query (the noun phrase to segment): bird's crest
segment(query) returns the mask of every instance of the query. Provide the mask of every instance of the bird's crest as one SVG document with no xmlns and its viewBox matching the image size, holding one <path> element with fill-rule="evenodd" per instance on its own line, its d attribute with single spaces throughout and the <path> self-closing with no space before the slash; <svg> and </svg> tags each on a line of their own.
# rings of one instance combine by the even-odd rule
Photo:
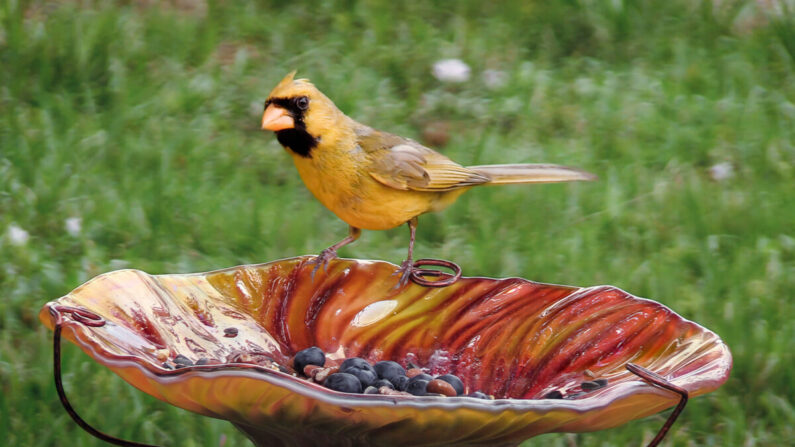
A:
<svg viewBox="0 0 795 447">
<path fill-rule="evenodd" d="M 294 70 L 290 72 L 276 85 L 275 89 L 285 87 L 291 83 L 294 79 L 294 77 L 298 70 Z"/>
<path fill-rule="evenodd" d="M 269 96 L 274 97 L 284 97 L 293 96 L 301 94 L 307 94 L 315 89 L 314 87 L 308 79 L 294 79 L 297 70 L 294 70 L 289 73 L 274 87 Z"/>
</svg>

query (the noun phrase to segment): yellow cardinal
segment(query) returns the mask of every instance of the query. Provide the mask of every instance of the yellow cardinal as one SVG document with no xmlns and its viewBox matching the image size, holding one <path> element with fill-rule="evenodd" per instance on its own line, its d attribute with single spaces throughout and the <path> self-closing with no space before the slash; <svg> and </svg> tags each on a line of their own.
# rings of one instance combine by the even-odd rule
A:
<svg viewBox="0 0 795 447">
<path fill-rule="evenodd" d="M 274 131 L 280 144 L 289 152 L 304 183 L 319 201 L 350 226 L 349 235 L 341 241 L 322 251 L 316 261 L 316 268 L 335 258 L 337 249 L 358 239 L 362 229 L 385 230 L 407 223 L 411 232 L 407 259 L 401 264 L 399 285 L 405 284 L 415 268 L 412 257 L 418 215 L 444 209 L 471 187 L 481 185 L 578 181 L 596 179 L 593 175 L 577 169 L 550 164 L 507 164 L 464 167 L 441 154 L 410 139 L 379 131 L 353 120 L 337 108 L 335 104 L 306 79 L 295 79 L 292 71 L 269 93 L 262 121 L 262 129 Z"/>
</svg>

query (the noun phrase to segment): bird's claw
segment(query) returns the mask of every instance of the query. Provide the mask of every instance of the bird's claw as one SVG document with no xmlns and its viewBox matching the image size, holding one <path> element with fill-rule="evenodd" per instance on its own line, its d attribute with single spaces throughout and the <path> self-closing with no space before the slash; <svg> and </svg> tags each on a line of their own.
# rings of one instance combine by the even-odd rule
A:
<svg viewBox="0 0 795 447">
<path fill-rule="evenodd" d="M 314 280 L 315 275 L 322 265 L 324 273 L 327 272 L 327 268 L 329 261 L 338 257 L 336 250 L 328 248 L 322 251 L 318 256 L 308 262 L 309 266 L 314 264 L 314 267 L 311 273 L 311 279 Z"/>
<path fill-rule="evenodd" d="M 398 289 L 402 288 L 408 284 L 412 277 L 412 272 L 414 268 L 412 260 L 408 259 L 401 263 L 400 267 L 391 275 L 394 276 L 400 276 L 394 288 L 394 289 Z"/>
</svg>

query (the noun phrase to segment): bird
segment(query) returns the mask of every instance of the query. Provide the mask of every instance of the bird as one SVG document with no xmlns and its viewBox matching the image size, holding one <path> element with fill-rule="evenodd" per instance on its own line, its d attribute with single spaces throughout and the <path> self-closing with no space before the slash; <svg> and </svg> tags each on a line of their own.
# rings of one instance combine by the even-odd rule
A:
<svg viewBox="0 0 795 447">
<path fill-rule="evenodd" d="M 441 211 L 453 203 L 465 192 L 474 186 L 528 183 L 545 183 L 594 180 L 597 176 L 579 169 L 551 164 L 502 164 L 465 167 L 442 154 L 408 138 L 377 130 L 356 121 L 346 115 L 308 79 L 296 79 L 294 71 L 285 76 L 273 89 L 265 100 L 261 129 L 275 132 L 277 140 L 291 156 L 301 178 L 308 189 L 321 203 L 349 226 L 348 236 L 325 249 L 313 261 L 316 270 L 336 257 L 338 249 L 357 240 L 363 230 L 386 230 L 407 224 L 410 232 L 408 255 L 396 272 L 400 277 L 396 286 L 404 286 L 419 267 L 414 265 L 413 256 L 418 216 L 431 212 Z"/>
</svg>

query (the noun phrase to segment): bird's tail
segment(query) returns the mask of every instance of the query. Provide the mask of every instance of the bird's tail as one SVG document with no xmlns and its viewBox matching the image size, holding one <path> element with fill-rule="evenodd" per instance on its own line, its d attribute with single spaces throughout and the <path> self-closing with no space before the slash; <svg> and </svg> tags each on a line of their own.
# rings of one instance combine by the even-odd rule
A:
<svg viewBox="0 0 795 447">
<path fill-rule="evenodd" d="M 466 167 L 491 179 L 490 184 L 538 183 L 547 183 L 577 181 L 591 181 L 597 179 L 596 175 L 587 172 L 579 169 L 559 165 L 545 164 L 506 164 L 502 165 L 492 165 L 472 166 Z"/>
</svg>

